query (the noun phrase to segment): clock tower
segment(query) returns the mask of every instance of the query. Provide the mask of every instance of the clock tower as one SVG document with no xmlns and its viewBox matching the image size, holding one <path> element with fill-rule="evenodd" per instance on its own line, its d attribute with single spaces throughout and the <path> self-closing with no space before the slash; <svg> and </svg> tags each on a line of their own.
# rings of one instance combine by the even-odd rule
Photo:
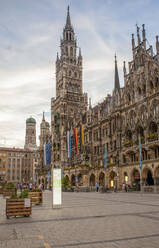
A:
<svg viewBox="0 0 159 248">
<path fill-rule="evenodd" d="M 80 120 L 80 114 L 87 110 L 87 94 L 83 93 L 82 84 L 82 60 L 81 49 L 77 47 L 77 42 L 75 36 L 74 29 L 71 23 L 70 15 L 68 6 L 67 13 L 66 24 L 63 30 L 63 36 L 61 40 L 60 49 L 60 57 L 57 53 L 56 66 L 56 98 L 52 98 L 51 103 L 51 117 L 52 121 L 51 125 L 52 129 L 52 136 L 53 148 L 55 152 L 53 152 L 53 163 L 56 167 L 67 166 L 67 131 L 71 129 L 76 121 Z"/>
</svg>

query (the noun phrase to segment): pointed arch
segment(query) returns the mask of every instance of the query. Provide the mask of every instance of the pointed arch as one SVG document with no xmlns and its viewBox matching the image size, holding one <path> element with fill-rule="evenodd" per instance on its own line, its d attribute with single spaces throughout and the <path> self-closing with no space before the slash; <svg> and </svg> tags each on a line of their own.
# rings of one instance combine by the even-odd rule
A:
<svg viewBox="0 0 159 248">
<path fill-rule="evenodd" d="M 95 186 L 95 175 L 92 173 L 89 180 L 89 185 L 91 186 Z"/>
<path fill-rule="evenodd" d="M 74 186 L 75 186 L 76 182 L 75 184 L 75 175 L 73 173 L 71 176 L 71 185 Z"/>
<path fill-rule="evenodd" d="M 99 186 L 105 186 L 105 175 L 102 171 L 99 175 Z"/>
</svg>

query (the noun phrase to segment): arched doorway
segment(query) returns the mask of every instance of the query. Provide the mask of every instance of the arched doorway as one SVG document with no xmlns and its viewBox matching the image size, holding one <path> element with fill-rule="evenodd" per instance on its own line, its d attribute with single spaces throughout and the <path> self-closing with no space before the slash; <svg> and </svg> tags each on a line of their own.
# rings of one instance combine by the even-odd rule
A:
<svg viewBox="0 0 159 248">
<path fill-rule="evenodd" d="M 132 173 L 132 186 L 134 190 L 139 191 L 140 189 L 140 172 L 136 169 L 134 169 Z"/>
<path fill-rule="evenodd" d="M 95 186 L 95 175 L 93 174 L 91 174 L 90 179 L 90 186 Z"/>
<path fill-rule="evenodd" d="M 127 184 L 128 184 L 128 176 L 127 172 L 124 172 L 124 183 Z"/>
<path fill-rule="evenodd" d="M 74 173 L 71 177 L 71 185 L 74 186 L 75 186 L 76 182 L 75 184 L 75 177 Z"/>
<path fill-rule="evenodd" d="M 69 176 L 67 174 L 65 177 L 68 182 L 69 180 Z"/>
<path fill-rule="evenodd" d="M 143 171 L 143 184 L 147 186 L 154 185 L 154 181 L 151 170 L 149 168 L 145 168 Z"/>
<path fill-rule="evenodd" d="M 81 186 L 83 185 L 83 180 L 81 172 L 78 176 L 78 185 Z"/>
<path fill-rule="evenodd" d="M 99 186 L 105 186 L 105 176 L 103 172 L 102 171 L 99 175 Z"/>
<path fill-rule="evenodd" d="M 159 167 L 157 167 L 154 174 L 155 176 L 155 184 L 158 185 L 159 185 Z"/>
<path fill-rule="evenodd" d="M 109 188 L 113 189 L 117 187 L 117 174 L 113 171 L 111 171 L 109 177 Z"/>
</svg>

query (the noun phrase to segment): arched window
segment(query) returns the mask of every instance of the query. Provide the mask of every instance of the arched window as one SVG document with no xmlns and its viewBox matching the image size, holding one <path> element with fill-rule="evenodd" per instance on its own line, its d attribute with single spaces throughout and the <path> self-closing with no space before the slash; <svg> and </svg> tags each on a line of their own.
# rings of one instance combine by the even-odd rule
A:
<svg viewBox="0 0 159 248">
<path fill-rule="evenodd" d="M 154 82 L 150 81 L 150 89 L 153 89 L 154 88 L 153 83 Z"/>
<path fill-rule="evenodd" d="M 138 95 L 141 95 L 141 88 L 139 86 L 138 91 Z"/>
<path fill-rule="evenodd" d="M 71 46 L 70 51 L 70 56 L 73 56 L 73 48 Z"/>
<path fill-rule="evenodd" d="M 130 103 L 131 99 L 130 94 L 127 95 L 128 103 Z"/>
<path fill-rule="evenodd" d="M 143 138 L 144 138 L 144 130 L 142 126 L 138 126 L 137 129 L 137 137 L 140 138 L 138 137 Z"/>
<path fill-rule="evenodd" d="M 78 86 L 76 84 L 74 87 L 74 91 L 77 92 L 78 92 Z"/>
<path fill-rule="evenodd" d="M 155 87 L 158 87 L 159 83 L 159 78 L 157 76 L 155 79 Z"/>
<path fill-rule="evenodd" d="M 74 73 L 75 78 L 77 78 L 77 72 Z"/>
<path fill-rule="evenodd" d="M 157 104 L 155 104 L 153 110 L 153 112 L 154 116 L 158 116 L 159 112 L 159 105 Z"/>
<path fill-rule="evenodd" d="M 65 47 L 65 52 L 68 57 L 68 47 Z"/>
<path fill-rule="evenodd" d="M 155 122 L 151 122 L 149 128 L 150 135 L 152 133 L 157 133 L 157 128 L 158 130 L 157 125 Z"/>
<path fill-rule="evenodd" d="M 68 91 L 72 91 L 72 86 L 70 82 L 68 85 Z"/>
<path fill-rule="evenodd" d="M 146 94 L 146 85 L 144 83 L 143 88 L 143 94 Z"/>
<path fill-rule="evenodd" d="M 142 105 L 140 109 L 140 116 L 142 121 L 146 120 L 147 116 L 147 107 L 144 105 Z"/>
</svg>

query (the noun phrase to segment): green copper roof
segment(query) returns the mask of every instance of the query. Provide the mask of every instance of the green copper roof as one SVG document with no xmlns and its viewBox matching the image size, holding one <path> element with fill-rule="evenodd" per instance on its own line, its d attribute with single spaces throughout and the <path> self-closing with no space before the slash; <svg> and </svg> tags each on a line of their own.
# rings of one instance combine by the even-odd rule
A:
<svg viewBox="0 0 159 248">
<path fill-rule="evenodd" d="M 36 123 L 36 120 L 33 118 L 31 117 L 27 119 L 26 122 L 27 123 Z"/>
</svg>

